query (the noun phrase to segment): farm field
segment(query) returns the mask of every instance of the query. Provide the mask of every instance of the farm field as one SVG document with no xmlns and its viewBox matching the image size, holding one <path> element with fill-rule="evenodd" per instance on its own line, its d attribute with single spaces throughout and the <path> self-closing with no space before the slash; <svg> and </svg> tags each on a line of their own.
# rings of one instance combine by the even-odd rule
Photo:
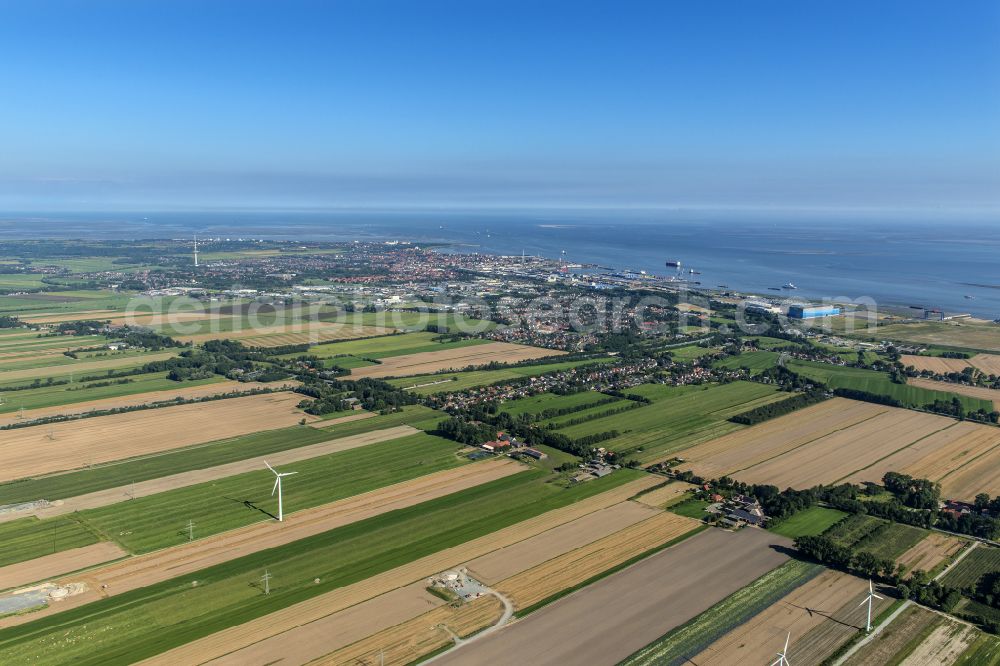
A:
<svg viewBox="0 0 1000 666">
<path fill-rule="evenodd" d="M 394 356 L 444 350 L 484 344 L 489 341 L 477 338 L 468 338 L 453 342 L 436 342 L 441 334 L 428 332 L 412 332 L 403 334 L 398 334 L 318 345 L 311 348 L 308 353 L 321 358 L 335 358 L 334 363 L 339 364 L 345 359 L 337 358 L 342 356 L 380 359 Z M 289 358 L 297 355 L 291 354 L 285 356 Z"/>
<path fill-rule="evenodd" d="M 746 530 L 736 533 L 708 530 L 651 556 L 625 569 L 600 580 L 573 594 L 563 598 L 479 641 L 459 648 L 438 659 L 441 664 L 496 663 L 566 664 L 575 663 L 616 663 L 785 561 L 785 556 L 768 547 L 772 543 L 788 543 L 783 539 L 759 530 Z M 663 581 L 657 585 L 649 585 L 650 580 Z"/>
<path fill-rule="evenodd" d="M 743 427 L 726 420 L 731 416 L 756 406 L 784 397 L 772 387 L 746 382 L 734 382 L 730 384 L 676 387 L 661 385 L 638 386 L 628 391 L 651 399 L 654 403 L 635 409 L 562 428 L 557 431 L 571 438 L 579 438 L 595 433 L 617 430 L 621 435 L 600 444 L 622 455 L 636 457 L 643 463 L 664 459 L 694 442 L 707 440 Z"/>
<path fill-rule="evenodd" d="M 0 417 L 0 426 L 60 415 L 75 415 L 96 411 L 174 401 L 178 399 L 187 400 L 232 393 L 234 394 L 263 389 L 276 389 L 290 384 L 227 381 L 218 376 L 210 379 L 190 382 L 174 382 L 166 379 L 161 382 L 172 384 L 171 388 L 164 390 L 134 393 L 119 396 L 94 399 L 54 406 L 29 409 Z M 82 389 L 74 392 L 60 391 L 41 395 L 65 397 L 86 396 L 91 389 Z M 117 388 L 132 387 L 131 383 L 117 386 Z"/>
<path fill-rule="evenodd" d="M 591 407 L 563 415 L 542 420 L 542 426 L 546 428 L 559 429 L 571 427 L 573 424 L 605 418 L 609 418 L 611 414 L 629 409 L 637 409 L 641 407 L 636 403 L 626 399 L 611 399 L 606 402 L 595 404 Z"/>
<path fill-rule="evenodd" d="M 99 541 L 98 536 L 79 522 L 68 517 L 64 517 L 50 521 L 40 521 L 34 518 L 25 518 L 0 525 L 0 543 L 4 543 L 0 553 L 0 567 L 26 561 L 56 552 L 90 545 Z"/>
<path fill-rule="evenodd" d="M 688 663 L 691 657 L 701 652 L 728 633 L 780 601 L 782 597 L 810 581 L 825 571 L 821 565 L 797 560 L 790 560 L 737 590 L 692 619 L 665 634 L 620 662 L 620 666 L 645 666 L 660 665 L 675 666 Z"/>
<path fill-rule="evenodd" d="M 926 530 L 898 523 L 892 523 L 883 519 L 861 514 L 850 514 L 842 520 L 825 531 L 823 535 L 830 538 L 836 544 L 860 552 L 867 552 L 881 559 L 894 560 L 923 540 L 930 533 Z"/>
<path fill-rule="evenodd" d="M 548 410 L 577 409 L 609 400 L 608 395 L 594 391 L 585 391 L 566 395 L 559 395 L 551 393 L 545 393 L 538 395 L 505 402 L 500 406 L 501 410 L 516 418 L 523 415 L 537 416 Z"/>
<path fill-rule="evenodd" d="M 1000 548 L 980 545 L 969 553 L 943 577 L 941 582 L 946 585 L 959 588 L 973 588 L 983 574 L 993 571 L 1000 571 Z"/>
<path fill-rule="evenodd" d="M 958 395 L 952 392 L 933 391 L 910 384 L 897 384 L 891 381 L 887 374 L 865 369 L 833 365 L 819 362 L 791 359 L 786 363 L 786 367 L 804 377 L 821 382 L 834 389 L 839 388 L 859 390 L 887 396 L 899 401 L 903 405 L 913 407 L 922 407 L 938 400 L 949 401 L 957 397 L 969 412 L 981 409 L 992 411 L 992 403 L 976 398 Z"/>
<path fill-rule="evenodd" d="M 765 422 L 683 450 L 679 455 L 686 461 L 682 468 L 689 469 L 706 478 L 717 478 L 778 457 L 797 448 L 840 430 L 864 423 L 886 412 L 889 408 L 868 403 L 834 398 L 781 417 Z"/>
<path fill-rule="evenodd" d="M 175 336 L 176 340 L 187 343 L 200 344 L 210 340 L 228 339 L 238 341 L 249 347 L 273 347 L 308 343 L 315 344 L 340 340 L 346 340 L 376 336 L 391 332 L 385 329 L 371 326 L 320 322 L 311 322 L 263 326 L 239 330 L 223 331 Z"/>
<path fill-rule="evenodd" d="M 184 527 L 189 519 L 197 524 L 197 537 L 205 537 L 271 518 L 277 514 L 277 499 L 270 496 L 274 475 L 262 465 L 257 465 L 255 470 L 150 495 L 126 502 L 82 511 L 78 517 L 98 532 L 108 535 L 132 552 L 141 553 L 176 545 L 189 539 Z M 285 484 L 283 495 L 286 514 L 357 495 L 462 464 L 462 460 L 455 455 L 459 447 L 453 442 L 419 432 L 398 438 L 296 461 L 293 469 L 297 474 Z M 166 520 L 165 516 L 177 516 L 176 520 Z"/>
<path fill-rule="evenodd" d="M 772 532 L 791 539 L 801 536 L 814 536 L 820 534 L 846 516 L 844 512 L 834 509 L 816 506 L 797 512 L 777 525 L 769 528 Z"/>
<path fill-rule="evenodd" d="M 1000 663 L 1000 641 L 994 637 L 984 633 L 973 627 L 957 622 L 918 606 L 912 604 L 896 617 L 888 627 L 859 649 L 845 662 L 843 666 L 886 666 L 903 663 L 909 666 L 951 666 L 955 664 L 974 664 L 984 666 Z"/>
<path fill-rule="evenodd" d="M 703 347 L 695 345 L 679 347 L 667 350 L 675 360 L 683 362 L 687 361 L 691 361 L 717 352 L 719 350 L 709 347 Z"/>
<path fill-rule="evenodd" d="M 161 477 L 64 499 L 47 506 L 0 514 L 0 522 L 28 512 L 32 515 L 43 518 L 97 508 L 176 490 L 249 472 L 265 469 L 265 461 L 274 466 L 287 465 L 386 441 L 399 439 L 421 432 L 408 426 L 403 425 L 274 452 L 264 456 L 246 458 L 214 467 L 202 468 Z"/>
<path fill-rule="evenodd" d="M 458 370 L 471 366 L 479 366 L 491 363 L 514 363 L 546 357 L 564 355 L 566 352 L 522 345 L 498 342 L 490 342 L 485 344 L 452 348 L 441 351 L 432 351 L 386 357 L 380 364 L 352 369 L 350 377 L 362 377 L 378 378 L 416 375 L 439 372 L 453 369 Z"/>
<path fill-rule="evenodd" d="M 713 363 L 713 367 L 731 369 L 748 368 L 752 374 L 757 374 L 762 371 L 776 366 L 780 353 L 771 351 L 762 350 L 758 351 L 748 351 L 735 356 L 731 356 Z"/>
<path fill-rule="evenodd" d="M 893 324 L 879 325 L 872 335 L 879 339 L 888 339 L 921 344 L 1000 352 L 1000 327 L 989 322 L 967 321 L 961 322 L 949 322 L 931 321 L 902 324 Z"/>
<path fill-rule="evenodd" d="M 745 447 L 732 452 L 744 457 L 736 461 L 728 471 L 744 482 L 772 484 L 782 488 L 790 487 L 803 488 L 832 483 L 850 476 L 858 470 L 863 469 L 933 433 L 953 425 L 954 421 L 945 417 L 890 408 L 890 410 L 853 425 L 836 425 L 834 430 L 809 439 L 800 445 L 792 446 L 795 439 L 779 439 L 770 445 L 786 449 L 772 457 L 757 462 L 746 457 L 750 451 Z M 799 428 L 799 421 L 805 417 L 801 411 L 772 421 L 771 429 L 785 424 L 791 434 Z"/>
<path fill-rule="evenodd" d="M 767 663 L 783 647 L 788 631 L 793 636 L 788 655 L 789 663 L 817 664 L 822 661 L 800 655 L 805 647 L 803 637 L 826 623 L 836 624 L 829 616 L 844 609 L 867 593 L 867 581 L 834 570 L 826 570 L 794 590 L 778 601 L 714 642 L 691 660 L 697 664 L 710 664 L 722 666 L 739 666 L 743 664 Z M 856 626 L 858 618 L 851 616 L 850 623 Z M 862 624 L 865 609 L 856 609 L 862 616 Z M 851 635 L 845 632 L 844 638 Z M 857 630 L 852 626 L 848 630 Z"/>
<path fill-rule="evenodd" d="M 692 484 L 676 481 L 667 484 L 661 487 L 642 494 L 635 501 L 658 508 L 662 508 L 677 501 L 687 492 L 695 487 Z"/>
<path fill-rule="evenodd" d="M 292 425 L 306 416 L 294 406 L 301 400 L 300 396 L 285 392 L 227 399 L 195 404 L 167 407 L 10 430 L 0 431 L 0 482 L 93 465 L 131 457 L 151 454 L 224 438 Z"/>
<path fill-rule="evenodd" d="M 930 532 L 925 538 L 896 558 L 896 562 L 904 567 L 907 572 L 917 570 L 932 572 L 942 565 L 952 560 L 969 543 L 960 538 L 936 532 Z"/>
<path fill-rule="evenodd" d="M 916 477 L 942 482 L 944 496 L 971 499 L 980 492 L 1000 492 L 1000 479 L 995 472 L 995 452 L 1000 446 L 1000 429 L 967 421 L 955 422 L 951 426 L 930 435 L 849 476 L 845 480 L 852 482 L 879 481 L 886 471 L 897 471 Z"/>
<path fill-rule="evenodd" d="M 979 399 L 992 401 L 994 408 L 1000 410 L 1000 390 L 974 386 L 969 386 L 920 378 L 909 378 L 906 383 L 919 387 L 932 390 L 948 391 L 962 395 Z"/>
<path fill-rule="evenodd" d="M 108 562 L 128 555 L 116 544 L 108 542 L 98 542 L 89 545 L 63 550 L 57 550 L 51 554 L 43 555 L 18 563 L 0 567 L 0 590 L 15 588 L 39 581 Z"/>
<path fill-rule="evenodd" d="M 430 395 L 436 393 L 461 391 L 466 389 L 555 372 L 613 362 L 613 358 L 597 358 L 582 360 L 530 365 L 492 370 L 482 370 L 423 375 L 387 380 L 391 385 L 413 391 L 420 395 Z"/>
<path fill-rule="evenodd" d="M 7 385 L 18 385 L 28 383 L 35 379 L 60 378 L 73 375 L 78 379 L 85 377 L 97 377 L 110 370 L 120 370 L 142 366 L 148 363 L 165 360 L 177 355 L 177 351 L 159 352 L 114 356 L 99 360 L 83 360 L 72 363 L 16 370 L 0 370 L 0 388 Z"/>
<path fill-rule="evenodd" d="M 902 355 L 900 361 L 905 366 L 910 366 L 919 371 L 927 370 L 936 374 L 962 373 L 965 368 L 972 367 L 987 375 L 1000 375 L 1000 354 L 977 354 L 968 359 L 958 359 L 935 356 L 909 355 Z"/>
<path fill-rule="evenodd" d="M 431 500 L 355 522 L 255 554 L 243 556 L 196 572 L 197 588 L 171 580 L 115 594 L 97 606 L 80 605 L 13 627 L 11 618 L 0 622 L 0 660 L 15 660 L 32 653 L 39 664 L 66 660 L 66 635 L 77 639 L 68 647 L 79 662 L 110 664 L 138 661 L 169 649 L 161 658 L 167 663 L 184 663 L 178 655 L 197 654 L 204 661 L 214 654 L 210 642 L 229 652 L 242 644 L 234 637 L 247 629 L 238 626 L 260 617 L 263 630 L 252 634 L 255 641 L 279 631 L 286 614 L 275 612 L 287 607 L 296 626 L 315 618 L 309 609 L 319 607 L 322 617 L 331 613 L 329 599 L 351 603 L 345 587 L 362 581 L 367 593 L 353 604 L 379 594 L 379 584 L 394 589 L 451 566 L 462 561 L 499 547 L 497 532 L 536 517 L 543 524 L 546 512 L 566 506 L 570 515 L 581 508 L 582 501 L 619 487 L 630 494 L 636 492 L 633 482 L 644 478 L 644 474 L 623 470 L 607 477 L 569 488 L 551 487 L 544 472 L 523 472 Z M 275 574 L 271 595 L 263 595 L 256 586 L 265 565 Z M 159 566 L 147 573 L 164 577 L 172 575 Z M 116 591 L 122 588 L 112 580 L 109 589 Z M 208 642 L 195 640 L 216 633 Z M 463 472 L 478 464 L 457 469 Z M 58 625 L 57 635 L 49 631 Z"/>
<path fill-rule="evenodd" d="M 316 422 L 327 427 L 319 428 L 293 426 L 207 442 L 190 447 L 162 452 L 157 454 L 78 470 L 72 472 L 38 477 L 0 485 L 0 504 L 27 502 L 41 499 L 58 500 L 156 479 L 174 474 L 214 467 L 247 459 L 337 439 L 405 425 L 417 426 L 420 422 L 437 422 L 435 410 L 413 404 L 396 413 L 369 417 L 361 421 L 339 423 L 335 420 Z"/>
</svg>

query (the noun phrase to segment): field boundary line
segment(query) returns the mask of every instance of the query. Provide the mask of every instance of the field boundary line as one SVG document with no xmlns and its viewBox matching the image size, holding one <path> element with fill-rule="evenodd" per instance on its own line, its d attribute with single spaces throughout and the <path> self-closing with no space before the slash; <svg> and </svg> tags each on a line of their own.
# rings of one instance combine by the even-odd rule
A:
<svg viewBox="0 0 1000 666">
<path fill-rule="evenodd" d="M 939 479 L 938 479 L 939 483 L 951 475 L 956 473 L 975 462 L 981 458 L 990 454 L 1000 448 L 1000 440 L 998 440 L 997 444 L 993 447 L 985 451 L 964 463 L 958 467 L 948 472 Z M 986 426 L 991 424 L 982 424 Z M 973 422 L 978 424 L 980 422 Z"/>
</svg>

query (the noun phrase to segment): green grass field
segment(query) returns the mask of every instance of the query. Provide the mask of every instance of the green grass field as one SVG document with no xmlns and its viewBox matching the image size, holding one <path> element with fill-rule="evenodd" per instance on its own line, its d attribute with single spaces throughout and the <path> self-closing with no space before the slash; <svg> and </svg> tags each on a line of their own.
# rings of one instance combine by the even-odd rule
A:
<svg viewBox="0 0 1000 666">
<path fill-rule="evenodd" d="M 833 525 L 823 533 L 839 545 L 848 547 L 857 552 L 866 552 L 883 559 L 893 560 L 927 536 L 928 531 L 923 529 L 898 523 L 892 523 L 883 519 L 861 514 L 851 514 L 842 521 Z"/>
<path fill-rule="evenodd" d="M 970 412 L 983 408 L 988 412 L 994 410 L 991 401 L 957 395 L 953 393 L 929 390 L 904 384 L 893 383 L 886 374 L 865 369 L 837 366 L 821 363 L 792 359 L 786 363 L 787 368 L 805 377 L 822 382 L 833 388 L 854 389 L 891 397 L 900 401 L 904 406 L 922 407 L 939 399 L 949 401 L 957 397 Z"/>
<path fill-rule="evenodd" d="M 736 356 L 731 356 L 713 363 L 713 367 L 731 369 L 748 368 L 753 375 L 776 366 L 780 353 L 771 351 L 751 351 L 749 352 L 744 352 Z"/>
<path fill-rule="evenodd" d="M 695 345 L 681 347 L 675 348 L 667 350 L 676 361 L 684 362 L 694 360 L 701 357 L 712 354 L 719 350 L 709 347 L 708 348 Z"/>
<path fill-rule="evenodd" d="M 444 415 L 422 406 L 410 406 L 397 413 L 319 428 L 295 426 L 252 434 L 165 453 L 66 473 L 0 484 L 0 504 L 24 502 L 40 499 L 56 500 L 191 470 L 211 467 L 240 460 L 403 424 L 428 427 L 444 419 Z"/>
<path fill-rule="evenodd" d="M 90 545 L 99 541 L 95 533 L 70 516 L 63 516 L 42 521 L 34 517 L 21 519 L 0 524 L 0 543 L 4 544 L 0 550 L 0 567 L 33 559 L 64 550 Z"/>
<path fill-rule="evenodd" d="M 506 381 L 541 375 L 550 372 L 561 371 L 588 365 L 613 362 L 612 358 L 592 359 L 510 367 L 498 369 L 422 375 L 387 380 L 391 385 L 411 390 L 418 395 L 430 395 L 435 393 L 460 391 L 475 387 L 484 386 Z"/>
<path fill-rule="evenodd" d="M 389 512 L 286 545 L 252 554 L 188 575 L 129 592 L 0 631 L 0 663 L 29 663 L 44 666 L 73 662 L 77 666 L 130 664 L 193 640 L 370 577 L 387 570 L 594 495 L 641 476 L 642 472 L 622 470 L 589 483 L 565 487 L 551 483 L 552 475 L 542 471 L 528 471 L 404 509 Z M 263 595 L 259 582 L 266 568 L 272 575 L 269 595 Z"/>
<path fill-rule="evenodd" d="M 627 408 L 635 408 L 636 403 L 626 399 L 620 399 L 614 401 L 596 405 L 592 407 L 553 418 L 544 421 L 543 426 L 547 428 L 552 428 L 557 429 L 568 426 L 568 424 L 585 420 L 593 420 L 605 417 L 610 411 L 619 410 Z"/>
<path fill-rule="evenodd" d="M 721 601 L 683 625 L 674 629 L 621 662 L 618 666 L 656 666 L 691 663 L 691 659 L 717 640 L 738 626 L 745 623 L 795 589 L 809 581 L 825 569 L 820 565 L 796 560 L 791 560 L 762 576 Z"/>
<path fill-rule="evenodd" d="M 972 551 L 942 578 L 942 583 L 949 586 L 961 588 L 973 588 L 982 575 L 994 571 L 1000 571 L 1000 548 L 981 545 Z"/>
<path fill-rule="evenodd" d="M 271 518 L 277 514 L 277 498 L 270 495 L 274 479 L 270 471 L 263 469 L 82 512 L 76 515 L 86 524 L 135 554 L 181 544 L 189 538 L 184 528 L 191 519 L 196 525 L 196 537 L 203 537 Z M 294 463 L 283 467 L 281 471 L 296 471 L 297 475 L 286 479 L 283 485 L 284 511 L 288 513 L 324 504 L 460 465 L 464 462 L 455 454 L 460 447 L 456 443 L 423 433 L 412 435 Z"/>
<path fill-rule="evenodd" d="M 627 457 L 635 457 L 644 463 L 665 457 L 700 442 L 717 437 L 742 427 L 726 420 L 731 416 L 783 397 L 774 387 L 747 382 L 734 382 L 729 384 L 688 386 L 649 385 L 636 387 L 628 391 L 652 399 L 654 404 L 557 430 L 572 438 L 580 438 L 590 434 L 617 430 L 621 435 L 600 444 Z"/>
<path fill-rule="evenodd" d="M 44 380 L 50 377 L 58 379 L 89 377 L 102 377 L 110 371 L 115 372 L 136 368 L 150 362 L 163 359 L 169 356 L 178 354 L 180 350 L 175 349 L 156 352 L 132 352 L 91 359 L 74 360 L 61 355 L 39 360 L 27 368 L 12 368 L 8 366 L 0 366 L 0 392 L 4 386 L 19 386 L 30 383 L 35 379 Z"/>
<path fill-rule="evenodd" d="M 422 332 L 399 334 L 321 344 L 310 348 L 308 354 L 323 358 L 330 358 L 342 355 L 379 359 L 402 355 L 444 350 L 482 344 L 489 341 L 477 338 L 464 339 L 454 342 L 436 342 L 435 338 L 440 337 L 438 333 Z M 334 359 L 335 364 L 342 365 L 342 359 Z M 284 358 L 298 356 L 293 354 Z"/>
<path fill-rule="evenodd" d="M 166 372 L 132 376 L 129 383 L 87 388 L 88 384 L 78 383 L 67 385 L 45 386 L 35 389 L 27 389 L 3 394 L 4 403 L 0 405 L 0 413 L 7 413 L 17 411 L 22 407 L 29 409 L 66 405 L 93 400 L 126 396 L 155 391 L 183 390 L 190 387 L 223 382 L 224 378 L 217 376 L 205 379 L 181 382 L 173 381 L 166 378 Z"/>
<path fill-rule="evenodd" d="M 801 536 L 812 536 L 819 535 L 846 516 L 844 512 L 834 509 L 814 506 L 797 513 L 773 527 L 768 529 L 773 532 L 791 539 Z"/>
<path fill-rule="evenodd" d="M 595 391 L 585 391 L 566 395 L 559 395 L 551 393 L 544 393 L 534 396 L 506 402 L 501 405 L 501 410 L 514 417 L 518 417 L 525 414 L 535 416 L 547 410 L 554 409 L 574 409 L 606 400 L 610 397 Z"/>
</svg>

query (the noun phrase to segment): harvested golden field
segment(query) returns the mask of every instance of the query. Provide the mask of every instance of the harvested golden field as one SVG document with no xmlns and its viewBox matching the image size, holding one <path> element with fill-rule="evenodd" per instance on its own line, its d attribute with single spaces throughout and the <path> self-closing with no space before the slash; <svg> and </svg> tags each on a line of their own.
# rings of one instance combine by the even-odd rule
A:
<svg viewBox="0 0 1000 666">
<path fill-rule="evenodd" d="M 238 340 L 249 347 L 272 347 L 291 344 L 317 343 L 376 336 L 392 332 L 392 330 L 374 326 L 327 322 L 304 322 L 300 323 L 266 326 L 230 331 L 222 331 L 175 337 L 179 341 L 197 344 L 211 340 L 225 339 Z"/>
<path fill-rule="evenodd" d="M 72 469 L 179 448 L 230 437 L 294 425 L 303 418 L 312 419 L 296 408 L 301 396 L 288 392 L 282 392 L 160 408 L 8 430 L 0 431 L 0 482 Z"/>
<path fill-rule="evenodd" d="M 682 451 L 678 455 L 686 461 L 680 469 L 689 469 L 706 478 L 716 478 L 763 462 L 835 432 L 872 419 L 889 411 L 889 407 L 839 398 L 834 398 L 785 416 L 777 418 L 749 428 L 737 431 Z"/>
<path fill-rule="evenodd" d="M 694 485 L 679 481 L 675 481 L 664 486 L 643 494 L 636 498 L 637 502 L 657 508 L 663 508 L 667 505 L 672 503 L 687 492 L 696 488 Z"/>
<path fill-rule="evenodd" d="M 1000 355 L 994 354 L 977 354 L 970 361 L 973 366 L 987 375 L 996 375 L 1000 376 Z"/>
<path fill-rule="evenodd" d="M 937 532 L 930 532 L 924 539 L 898 557 L 896 562 L 905 567 L 907 571 L 919 570 L 929 572 L 942 563 L 948 561 L 959 553 L 968 542 L 960 538 Z"/>
<path fill-rule="evenodd" d="M 0 590 L 18 587 L 60 575 L 90 567 L 126 556 L 128 554 L 116 544 L 109 542 L 100 542 L 86 546 L 67 550 L 6 566 L 0 568 Z"/>
<path fill-rule="evenodd" d="M 809 488 L 816 485 L 833 483 L 873 464 L 896 451 L 912 444 L 921 438 L 953 425 L 954 421 L 949 418 L 895 408 L 874 418 L 818 439 L 776 458 L 742 470 L 736 476 L 744 482 L 772 484 L 781 487 Z"/>
<path fill-rule="evenodd" d="M 119 310 L 93 310 L 70 312 L 54 312 L 37 314 L 20 317 L 21 320 L 28 323 L 39 324 L 66 322 L 88 320 L 96 320 L 103 321 L 109 319 L 124 316 L 123 312 Z"/>
<path fill-rule="evenodd" d="M 605 492 L 472 540 L 459 546 L 448 548 L 391 570 L 288 607 L 276 612 L 168 651 L 141 663 L 176 666 L 201 664 L 257 642 L 318 620 L 367 600 L 482 556 L 497 549 L 516 543 L 598 510 L 612 506 L 657 483 L 654 477 L 644 477 Z M 0 627 L 5 626 L 6 619 L 0 619 Z"/>
<path fill-rule="evenodd" d="M 670 515 L 632 501 L 625 501 L 610 507 L 599 510 L 535 536 L 497 550 L 469 562 L 465 565 L 470 574 L 478 580 L 491 585 L 572 550 L 583 546 L 657 515 Z"/>
<path fill-rule="evenodd" d="M 493 362 L 502 363 L 512 363 L 544 357 L 562 355 L 567 352 L 509 343 L 496 342 L 478 345 L 454 348 L 446 350 L 403 355 L 385 358 L 380 364 L 356 368 L 351 371 L 351 377 L 393 377 L 426 374 L 447 370 L 460 370 L 467 367 L 485 365 Z"/>
<path fill-rule="evenodd" d="M 993 401 L 994 407 L 1000 410 L 1000 390 L 952 383 L 919 378 L 911 378 L 907 380 L 908 384 L 922 388 L 933 390 L 950 392 L 969 397 L 984 399 Z"/>
<path fill-rule="evenodd" d="M 97 411 L 172 401 L 178 398 L 186 400 L 220 395 L 228 393 L 242 393 L 257 389 L 291 387 L 298 382 L 265 384 L 253 382 L 222 381 L 214 383 L 192 386 L 179 383 L 176 389 L 149 392 L 28 410 L 23 412 L 0 415 L 0 426 L 29 421 L 42 418 L 60 415 L 74 415 Z"/>
<path fill-rule="evenodd" d="M 689 532 L 700 525 L 700 521 L 664 512 L 660 512 L 646 520 L 621 530 L 594 542 L 553 558 L 499 583 L 497 590 L 514 601 L 516 608 L 523 609 L 542 601 L 559 592 L 584 582 L 597 575 Z"/>
<path fill-rule="evenodd" d="M 993 439 L 994 447 L 981 456 L 970 461 L 965 465 L 949 473 L 940 479 L 943 496 L 947 498 L 955 498 L 971 500 L 979 493 L 1000 494 L 1000 445 L 1000 432 L 995 433 Z"/>
<path fill-rule="evenodd" d="M 132 356 L 125 355 L 94 361 L 85 361 L 64 365 L 28 369 L 0 371 L 0 381 L 44 379 L 48 377 L 66 376 L 72 374 L 79 376 L 131 366 L 137 366 L 152 362 L 165 360 L 175 356 L 179 353 L 175 351 L 169 351 Z"/>
<path fill-rule="evenodd" d="M 834 570 L 826 570 L 818 576 L 794 590 L 776 603 L 716 641 L 691 661 L 697 664 L 711 664 L 715 666 L 740 666 L 744 664 L 767 664 L 783 646 L 788 633 L 793 634 L 788 655 L 791 663 L 817 663 L 796 658 L 798 640 L 812 629 L 829 620 L 830 615 L 867 591 L 867 581 Z"/>
<path fill-rule="evenodd" d="M 401 666 L 414 663 L 419 658 L 432 653 L 453 643 L 450 632 L 461 637 L 469 636 L 482 628 L 496 623 L 500 617 L 503 609 L 500 600 L 488 595 L 457 607 L 445 606 L 383 631 L 310 662 L 314 666 L 328 666 L 350 664 L 358 666 L 395 665 Z"/>
<path fill-rule="evenodd" d="M 903 663 L 907 666 L 940 666 L 946 664 L 954 664 L 979 637 L 981 633 L 974 627 L 948 619 L 939 619 L 939 623 L 915 649 L 907 655 Z"/>
<path fill-rule="evenodd" d="M 931 356 L 907 355 L 901 355 L 900 360 L 904 367 L 912 367 L 918 371 L 929 371 L 937 374 L 960 373 L 966 368 L 972 365 L 969 359 L 956 359 Z"/>
<path fill-rule="evenodd" d="M 906 655 L 906 651 L 911 648 L 913 638 L 932 630 L 932 626 L 944 621 L 941 616 L 912 603 L 882 631 L 875 636 L 844 662 L 844 666 L 881 666 L 887 664 L 899 664 Z"/>
<path fill-rule="evenodd" d="M 855 483 L 865 481 L 879 482 L 886 471 L 895 471 L 905 473 L 915 477 L 937 481 L 983 454 L 1000 445 L 1000 430 L 986 425 L 967 422 L 954 422 L 951 426 L 930 435 L 860 471 L 846 479 Z"/>
</svg>

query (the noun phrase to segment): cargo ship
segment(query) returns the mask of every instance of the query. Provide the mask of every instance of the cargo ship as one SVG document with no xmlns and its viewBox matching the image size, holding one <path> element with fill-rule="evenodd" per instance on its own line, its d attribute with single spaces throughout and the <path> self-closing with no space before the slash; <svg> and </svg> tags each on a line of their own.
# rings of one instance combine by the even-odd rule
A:
<svg viewBox="0 0 1000 666">
<path fill-rule="evenodd" d="M 681 268 L 682 264 L 681 261 L 673 261 L 669 260 L 665 262 L 666 267 L 671 268 Z"/>
</svg>

